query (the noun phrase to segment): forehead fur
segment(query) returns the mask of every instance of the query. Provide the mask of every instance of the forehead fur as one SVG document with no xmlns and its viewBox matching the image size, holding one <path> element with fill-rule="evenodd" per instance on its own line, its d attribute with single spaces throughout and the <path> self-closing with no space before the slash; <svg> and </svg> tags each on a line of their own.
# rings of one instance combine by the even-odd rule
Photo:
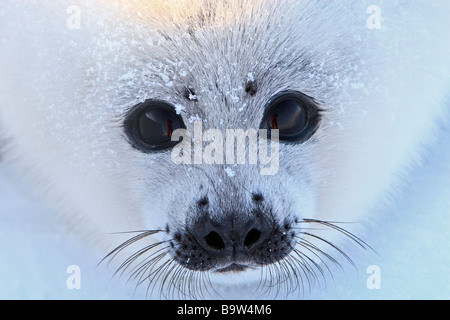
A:
<svg viewBox="0 0 450 320">
<path fill-rule="evenodd" d="M 211 1 L 186 0 L 182 1 L 126 1 L 112 9 L 102 22 L 103 32 L 95 32 L 95 51 L 87 52 L 96 63 L 88 70 L 91 77 L 89 84 L 95 96 L 105 96 L 109 105 L 122 114 L 124 109 L 147 99 L 165 99 L 194 116 L 206 108 L 220 106 L 224 113 L 246 108 L 261 108 L 271 96 L 280 91 L 288 89 L 300 90 L 324 103 L 336 96 L 334 90 L 337 75 L 345 73 L 348 78 L 352 77 L 351 71 L 358 63 L 358 53 L 348 51 L 344 43 L 346 30 L 359 20 L 352 16 L 334 18 L 332 24 L 322 17 L 337 14 L 336 3 L 327 1 L 320 6 L 310 1 L 257 1 L 249 0 Z M 259 95 L 252 101 L 246 100 L 245 81 L 254 80 L 258 82 Z M 199 98 L 199 105 L 190 105 L 183 97 L 184 88 L 192 88 Z M 108 92 L 96 92 L 97 88 L 111 88 Z M 336 20 L 343 20 L 337 28 Z M 99 29 L 94 26 L 90 30 Z"/>
</svg>

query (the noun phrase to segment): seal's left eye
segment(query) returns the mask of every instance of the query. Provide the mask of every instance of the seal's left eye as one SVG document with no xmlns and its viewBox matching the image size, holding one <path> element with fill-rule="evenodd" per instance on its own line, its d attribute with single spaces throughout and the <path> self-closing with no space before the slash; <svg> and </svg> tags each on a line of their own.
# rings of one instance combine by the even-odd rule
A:
<svg viewBox="0 0 450 320">
<path fill-rule="evenodd" d="M 262 129 L 269 129 L 269 134 L 271 129 L 278 129 L 280 141 L 291 143 L 302 143 L 309 139 L 317 129 L 320 118 L 319 108 L 312 99 L 300 92 L 292 91 L 285 91 L 276 95 L 268 102 L 261 126 Z"/>
<path fill-rule="evenodd" d="M 133 146 L 142 151 L 146 152 L 162 150 L 168 149 L 176 145 L 179 141 L 171 141 L 172 133 L 178 129 L 185 128 L 182 118 L 176 112 L 174 107 L 168 103 L 163 101 L 147 100 L 147 101 L 134 107 L 132 112 L 128 116 L 124 124 L 126 133 Z"/>
</svg>

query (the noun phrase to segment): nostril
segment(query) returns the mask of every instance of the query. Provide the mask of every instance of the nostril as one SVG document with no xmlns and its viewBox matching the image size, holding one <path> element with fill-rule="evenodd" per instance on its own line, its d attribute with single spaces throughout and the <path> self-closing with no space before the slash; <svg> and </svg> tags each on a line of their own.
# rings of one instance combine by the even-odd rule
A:
<svg viewBox="0 0 450 320">
<path fill-rule="evenodd" d="M 252 195 L 252 200 L 255 202 L 263 202 L 264 200 L 264 198 L 262 194 L 256 193 Z"/>
<path fill-rule="evenodd" d="M 198 200 L 198 204 L 200 207 L 204 207 L 208 205 L 209 203 L 209 202 L 208 198 L 204 197 L 199 201 Z"/>
<path fill-rule="evenodd" d="M 214 232 L 210 232 L 205 238 L 206 244 L 210 247 L 216 250 L 220 250 L 218 251 L 225 249 L 225 245 L 223 240 L 221 236 L 216 232 L 212 231 Z"/>
<path fill-rule="evenodd" d="M 244 241 L 244 245 L 248 248 L 257 243 L 261 236 L 261 232 L 260 231 L 256 229 L 252 229 L 247 235 Z"/>
</svg>

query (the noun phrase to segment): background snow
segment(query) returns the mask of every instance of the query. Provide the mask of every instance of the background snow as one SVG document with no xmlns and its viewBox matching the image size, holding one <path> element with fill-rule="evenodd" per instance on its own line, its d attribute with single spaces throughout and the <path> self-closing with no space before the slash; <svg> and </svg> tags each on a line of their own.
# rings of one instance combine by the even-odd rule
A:
<svg viewBox="0 0 450 320">
<path fill-rule="evenodd" d="M 320 287 L 305 298 L 324 299 L 450 299 L 450 126 L 442 127 L 438 141 L 429 151 L 421 167 L 411 174 L 410 179 L 402 191 L 403 195 L 396 198 L 393 205 L 380 214 L 382 222 L 372 228 L 372 234 L 368 237 L 371 246 L 377 251 L 378 255 L 369 253 L 353 256 L 358 269 L 347 266 L 345 272 L 334 273 L 334 280 Z M 124 299 L 133 297 L 134 285 L 125 286 L 122 280 L 111 280 L 112 273 L 106 273 L 95 267 L 99 261 L 97 255 L 64 231 L 56 219 L 49 215 L 39 201 L 33 198 L 19 178 L 0 166 L 0 299 Z M 69 275 L 65 272 L 70 265 L 78 265 L 81 269 L 81 290 L 69 290 L 65 284 Z M 381 271 L 381 290 L 369 290 L 366 285 L 368 275 L 365 270 L 371 265 L 378 265 Z"/>
</svg>

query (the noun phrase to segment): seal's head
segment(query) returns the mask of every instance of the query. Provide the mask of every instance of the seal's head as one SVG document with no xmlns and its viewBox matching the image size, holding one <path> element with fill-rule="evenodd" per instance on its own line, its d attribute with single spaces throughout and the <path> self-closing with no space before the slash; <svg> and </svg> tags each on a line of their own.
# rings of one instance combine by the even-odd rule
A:
<svg viewBox="0 0 450 320">
<path fill-rule="evenodd" d="M 438 101 L 447 53 L 430 34 L 411 33 L 410 26 L 425 30 L 423 19 L 416 19 L 394 1 L 382 4 L 391 24 L 388 29 L 375 31 L 366 27 L 368 2 L 237 0 L 124 1 L 82 1 L 74 8 L 72 1 L 38 1 L 19 5 L 16 1 L 6 0 L 2 3 L 0 62 L 0 124 L 9 144 L 3 158 L 23 170 L 61 215 L 68 228 L 96 244 L 133 279 L 170 296 L 183 297 L 211 293 L 211 284 L 254 283 L 265 291 L 282 286 L 289 292 L 327 275 L 334 265 L 350 259 L 346 245 L 367 246 L 353 234 L 372 218 L 369 210 L 383 202 L 383 195 L 419 151 L 418 145 L 430 137 L 433 121 L 444 109 Z M 72 15 L 82 13 L 78 30 L 60 16 L 69 8 Z M 134 234 L 122 233 L 125 239 L 107 233 L 140 230 Z M 422 54 L 401 54 L 409 47 Z M 414 2 L 411 6 L 434 6 Z"/>
<path fill-rule="evenodd" d="M 126 80 L 133 84 L 125 89 L 146 88 L 140 103 L 129 106 L 121 116 L 120 125 L 124 142 L 123 151 L 130 159 L 129 170 L 133 170 L 141 205 L 134 214 L 141 216 L 146 229 L 161 231 L 146 233 L 157 239 L 158 245 L 147 251 L 139 272 L 146 272 L 162 278 L 198 273 L 207 274 L 212 281 L 227 279 L 231 272 L 243 282 L 260 281 L 261 273 L 276 274 L 283 279 L 274 280 L 271 276 L 263 277 L 267 287 L 294 279 L 299 280 L 298 269 L 312 277 L 323 271 L 319 263 L 336 262 L 331 251 L 346 256 L 333 242 L 335 238 L 347 234 L 339 226 L 326 222 L 335 214 L 320 214 L 319 204 L 325 196 L 323 185 L 332 169 L 326 166 L 324 156 L 333 153 L 334 142 L 326 137 L 336 135 L 336 106 L 344 103 L 344 97 L 353 89 L 336 87 L 330 74 L 345 73 L 347 78 L 357 82 L 362 73 L 350 71 L 358 69 L 358 56 L 340 43 L 339 38 L 331 36 L 314 17 L 319 11 L 306 13 L 308 7 L 302 2 L 284 2 L 280 4 L 229 1 L 219 4 L 198 4 L 174 18 L 166 14 L 157 22 L 164 26 L 149 28 L 151 41 L 135 55 L 143 59 L 142 70 Z M 321 51 L 325 35 L 337 50 L 333 53 Z M 130 267 L 137 257 L 133 256 L 122 268 Z M 292 12 L 304 13 L 294 19 Z M 125 249 L 122 244 L 113 254 Z M 329 235 L 320 234 L 326 228 Z"/>
</svg>

